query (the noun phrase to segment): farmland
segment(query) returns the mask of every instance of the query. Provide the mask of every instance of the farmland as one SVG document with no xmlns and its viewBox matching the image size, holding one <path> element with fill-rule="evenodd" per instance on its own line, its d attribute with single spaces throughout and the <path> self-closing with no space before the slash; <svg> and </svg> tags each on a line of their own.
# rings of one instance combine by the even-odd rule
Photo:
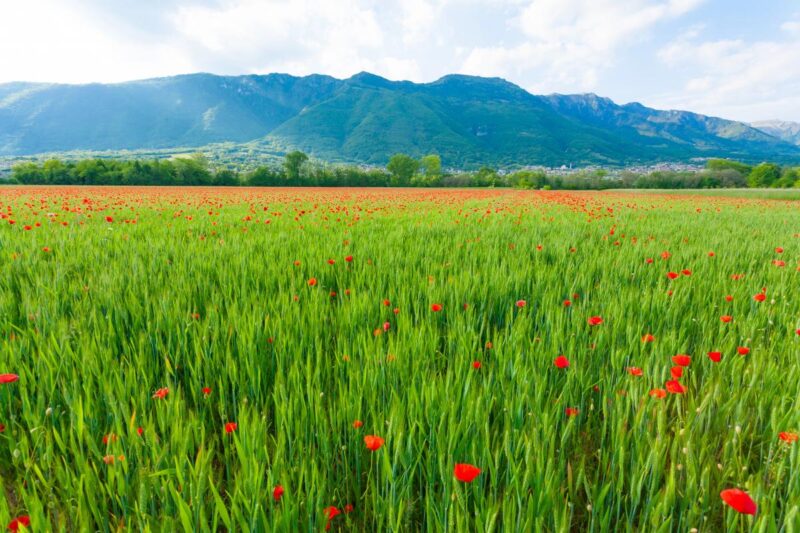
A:
<svg viewBox="0 0 800 533">
<path fill-rule="evenodd" d="M 29 522 L 32 530 L 429 531 L 794 531 L 800 516 L 800 202 L 710 195 L 489 190 L 3 187 L 0 191 L 0 414 L 0 526 Z M 742 505 L 742 495 L 723 502 L 721 492 L 742 489 L 758 508 Z"/>
</svg>

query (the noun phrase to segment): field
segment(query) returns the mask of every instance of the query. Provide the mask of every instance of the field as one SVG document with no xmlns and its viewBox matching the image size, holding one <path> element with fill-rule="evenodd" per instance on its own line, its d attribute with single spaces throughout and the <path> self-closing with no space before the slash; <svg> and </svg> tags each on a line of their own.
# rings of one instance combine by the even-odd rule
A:
<svg viewBox="0 0 800 533">
<path fill-rule="evenodd" d="M 0 526 L 29 523 L 32 531 L 204 530 L 253 531 L 799 531 L 800 520 L 800 271 L 800 202 L 663 194 L 416 190 L 39 188 L 0 188 L 0 475 Z"/>
</svg>

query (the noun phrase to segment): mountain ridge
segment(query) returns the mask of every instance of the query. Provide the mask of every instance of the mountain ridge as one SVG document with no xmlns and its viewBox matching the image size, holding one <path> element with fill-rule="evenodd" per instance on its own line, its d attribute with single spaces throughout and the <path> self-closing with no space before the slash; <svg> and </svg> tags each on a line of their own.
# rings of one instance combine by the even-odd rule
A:
<svg viewBox="0 0 800 533">
<path fill-rule="evenodd" d="M 617 165 L 727 156 L 755 162 L 762 159 L 800 160 L 800 147 L 771 133 L 744 123 L 685 111 L 652 109 L 636 102 L 620 104 L 594 93 L 535 95 L 504 79 L 450 74 L 428 83 L 390 80 L 365 71 L 344 80 L 321 74 L 298 76 L 280 73 L 231 76 L 195 73 L 109 84 L 92 83 L 79 85 L 14 82 L 0 85 L 0 155 L 9 156 L 76 150 L 111 150 L 156 149 L 224 143 L 262 142 L 303 150 L 320 159 L 383 165 L 394 152 L 405 152 L 415 156 L 438 152 L 449 166 L 598 164 Z"/>
</svg>

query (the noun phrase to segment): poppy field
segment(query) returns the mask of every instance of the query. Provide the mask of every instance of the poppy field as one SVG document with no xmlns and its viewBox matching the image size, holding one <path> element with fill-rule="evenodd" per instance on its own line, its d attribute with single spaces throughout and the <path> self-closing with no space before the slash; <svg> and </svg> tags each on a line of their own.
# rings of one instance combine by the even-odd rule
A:
<svg viewBox="0 0 800 533">
<path fill-rule="evenodd" d="M 35 531 L 735 531 L 790 532 L 800 527 L 800 201 L 665 194 L 487 190 L 3 187 L 0 195 L 0 527 Z"/>
</svg>

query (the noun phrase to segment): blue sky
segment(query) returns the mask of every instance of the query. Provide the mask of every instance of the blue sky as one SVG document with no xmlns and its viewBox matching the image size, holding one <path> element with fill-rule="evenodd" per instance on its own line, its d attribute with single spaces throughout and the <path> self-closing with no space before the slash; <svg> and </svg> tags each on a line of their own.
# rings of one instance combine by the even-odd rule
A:
<svg viewBox="0 0 800 533">
<path fill-rule="evenodd" d="M 2 0 L 0 12 L 0 81 L 111 82 L 200 71 L 227 74 L 286 72 L 294 74 L 324 73 L 343 78 L 365 69 L 392 79 L 431 81 L 449 72 L 503 77 L 535 93 L 594 92 L 621 102 L 638 101 L 654 107 L 684 109 L 741 120 L 779 119 L 800 121 L 800 3 L 792 0 L 388 0 L 138 0 Z"/>
</svg>

